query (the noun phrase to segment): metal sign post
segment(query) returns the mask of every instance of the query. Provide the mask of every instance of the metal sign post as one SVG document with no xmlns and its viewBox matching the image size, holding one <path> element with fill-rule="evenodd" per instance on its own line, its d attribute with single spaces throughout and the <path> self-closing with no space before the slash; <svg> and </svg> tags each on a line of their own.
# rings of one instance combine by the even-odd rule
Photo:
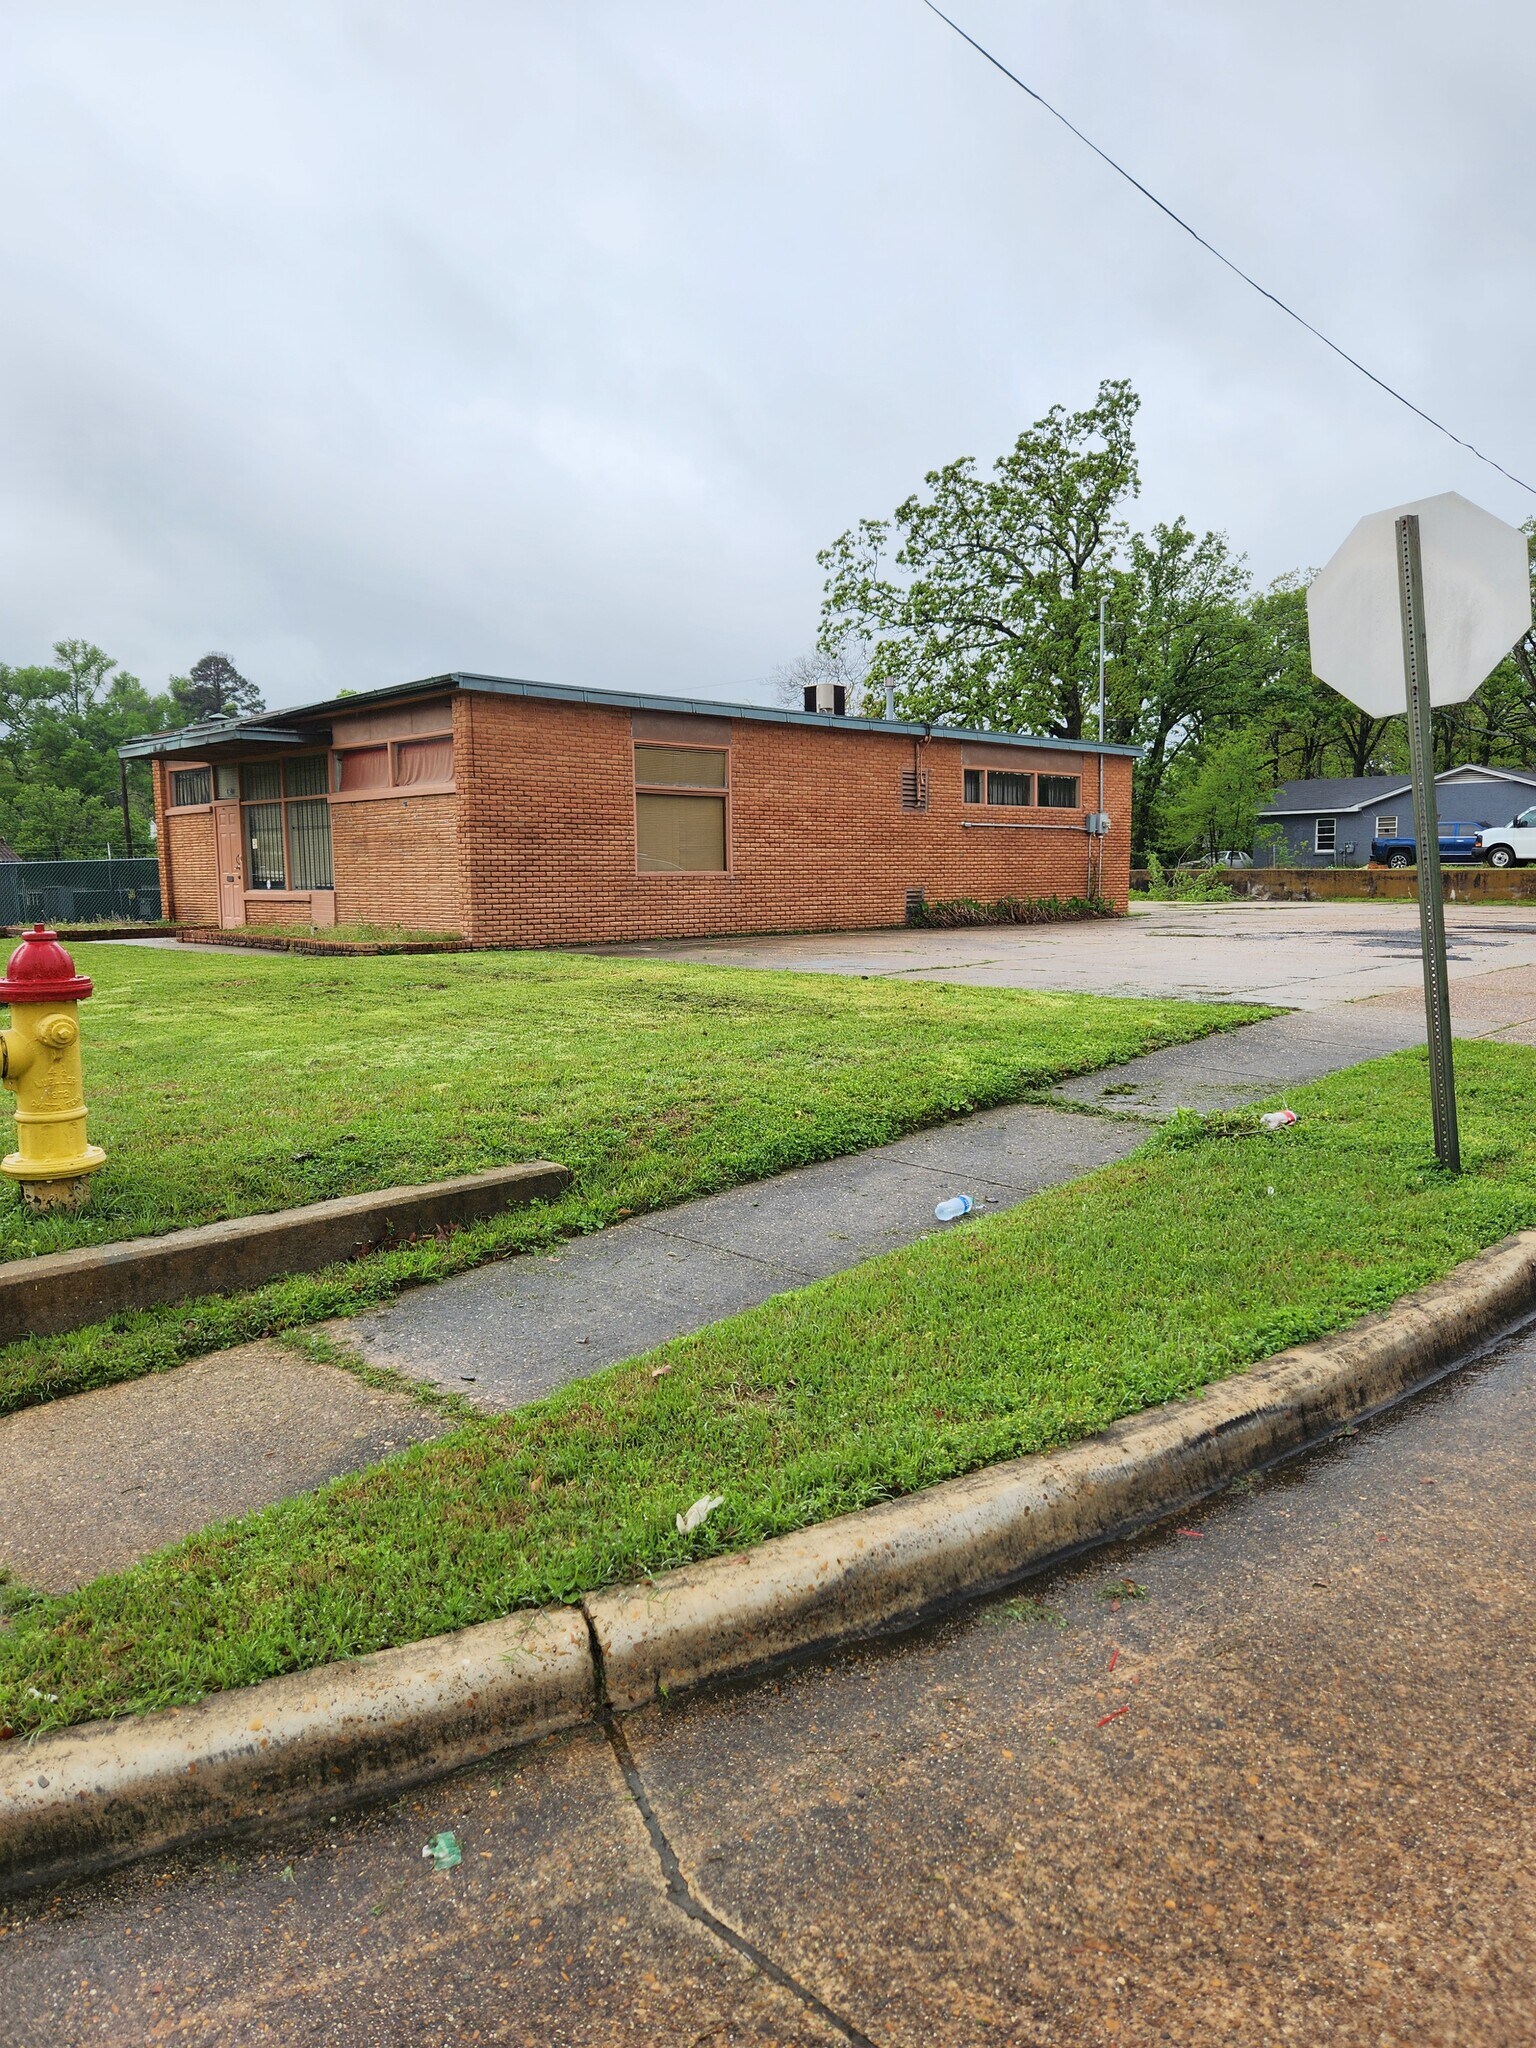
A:
<svg viewBox="0 0 1536 2048">
<path fill-rule="evenodd" d="M 1431 1087 L 1432 1126 L 1436 1156 L 1441 1166 L 1452 1173 L 1460 1170 L 1459 1136 L 1455 1095 L 1444 912 L 1439 855 L 1420 524 L 1417 513 L 1408 513 L 1395 520 L 1409 747 L 1415 824 L 1419 911 Z"/>
<path fill-rule="evenodd" d="M 1419 903 L 1436 1157 L 1447 1171 L 1460 1171 L 1431 728 L 1431 707 L 1465 701 L 1532 624 L 1531 568 L 1524 533 L 1449 491 L 1363 517 L 1310 585 L 1306 597 L 1313 673 L 1375 719 L 1392 718 L 1406 707 L 1412 774 Z"/>
</svg>

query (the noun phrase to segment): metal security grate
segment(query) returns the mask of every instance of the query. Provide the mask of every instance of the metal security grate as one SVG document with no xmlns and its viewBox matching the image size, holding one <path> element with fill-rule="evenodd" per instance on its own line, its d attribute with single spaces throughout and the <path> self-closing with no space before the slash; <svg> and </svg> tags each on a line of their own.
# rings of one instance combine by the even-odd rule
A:
<svg viewBox="0 0 1536 2048">
<path fill-rule="evenodd" d="M 907 922 L 911 923 L 921 916 L 925 905 L 925 889 L 920 888 L 909 888 L 905 893 L 905 914 Z"/>
<path fill-rule="evenodd" d="M 55 924 L 155 921 L 162 915 L 158 863 L 152 858 L 0 862 L 0 925 Z"/>
</svg>

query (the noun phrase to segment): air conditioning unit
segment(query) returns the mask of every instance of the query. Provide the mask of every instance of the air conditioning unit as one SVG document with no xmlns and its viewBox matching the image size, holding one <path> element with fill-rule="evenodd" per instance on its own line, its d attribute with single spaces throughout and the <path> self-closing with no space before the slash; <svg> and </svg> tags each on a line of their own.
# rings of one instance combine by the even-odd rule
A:
<svg viewBox="0 0 1536 2048">
<path fill-rule="evenodd" d="M 844 685 L 824 682 L 804 686 L 804 710 L 808 713 L 816 713 L 841 717 L 846 715 L 846 690 Z"/>
</svg>

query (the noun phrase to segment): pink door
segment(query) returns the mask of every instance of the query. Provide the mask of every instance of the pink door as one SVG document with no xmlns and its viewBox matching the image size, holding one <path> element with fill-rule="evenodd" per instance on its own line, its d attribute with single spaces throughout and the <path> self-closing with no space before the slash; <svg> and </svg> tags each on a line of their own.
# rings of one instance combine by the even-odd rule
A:
<svg viewBox="0 0 1536 2048">
<path fill-rule="evenodd" d="M 245 922 L 243 859 L 241 840 L 240 805 L 236 802 L 221 802 L 214 805 L 219 883 L 219 913 L 221 926 L 228 928 L 242 926 Z"/>
</svg>

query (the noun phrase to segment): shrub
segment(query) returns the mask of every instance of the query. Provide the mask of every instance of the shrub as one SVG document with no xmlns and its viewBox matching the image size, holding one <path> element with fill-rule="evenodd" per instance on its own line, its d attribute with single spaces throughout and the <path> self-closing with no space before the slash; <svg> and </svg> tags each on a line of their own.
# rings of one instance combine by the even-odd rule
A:
<svg viewBox="0 0 1536 2048">
<path fill-rule="evenodd" d="M 971 898 L 916 903 L 909 914 L 908 923 L 915 926 L 942 928 L 1004 924 L 1034 924 L 1118 916 L 1112 901 L 1102 897 L 1052 897 L 1039 899 L 1003 898 L 987 901 Z"/>
</svg>

